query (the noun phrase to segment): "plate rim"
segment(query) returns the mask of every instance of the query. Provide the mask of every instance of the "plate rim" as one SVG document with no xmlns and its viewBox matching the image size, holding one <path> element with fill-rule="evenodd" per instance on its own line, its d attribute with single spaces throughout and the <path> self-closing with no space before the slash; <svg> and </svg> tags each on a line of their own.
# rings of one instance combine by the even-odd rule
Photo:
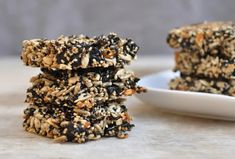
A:
<svg viewBox="0 0 235 159">
<path fill-rule="evenodd" d="M 213 97 L 211 98 L 226 98 L 228 100 L 235 100 L 235 97 L 221 94 L 215 94 L 203 92 L 184 91 L 176 90 L 165 89 L 161 88 L 157 88 L 146 86 L 145 86 L 142 84 L 141 83 L 146 79 L 148 79 L 154 76 L 156 76 L 161 74 L 172 73 L 176 73 L 169 69 L 167 70 L 165 70 L 158 72 L 146 75 L 141 77 L 139 82 L 137 83 L 140 85 L 144 87 L 148 90 L 156 92 L 156 91 L 158 92 L 160 91 L 166 93 L 172 93 L 170 94 L 175 93 L 185 95 L 191 95 L 204 96 L 202 97 L 208 96 L 209 98 Z"/>
</svg>

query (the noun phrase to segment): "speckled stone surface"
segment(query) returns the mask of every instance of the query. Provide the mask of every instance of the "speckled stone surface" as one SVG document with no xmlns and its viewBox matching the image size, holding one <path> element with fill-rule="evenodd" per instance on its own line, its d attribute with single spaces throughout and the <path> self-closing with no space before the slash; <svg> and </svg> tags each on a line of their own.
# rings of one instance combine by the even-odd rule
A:
<svg viewBox="0 0 235 159">
<path fill-rule="evenodd" d="M 134 97 L 130 98 L 127 103 L 129 107 L 129 111 L 134 117 L 134 123 L 136 126 L 127 139 L 106 138 L 102 140 L 91 142 L 84 144 L 74 144 L 70 143 L 62 144 L 56 143 L 49 139 L 25 132 L 22 127 L 22 111 L 26 106 L 23 102 L 24 99 L 29 77 L 37 73 L 37 70 L 26 69 L 21 65 L 19 60 L 10 59 L 2 59 L 0 62 L 0 73 L 5 75 L 0 77 L 0 158 L 21 158 L 25 159 L 30 158 L 77 158 L 81 159 L 86 158 L 101 158 L 105 159 L 116 158 L 131 158 L 135 159 L 142 158 L 188 158 L 186 159 L 195 158 L 219 158 L 234 158 L 235 146 L 235 122 L 222 121 L 181 116 L 163 112 L 153 107 L 147 105 L 141 102 Z M 173 66 L 172 62 L 165 61 L 166 65 L 161 67 L 147 60 L 149 65 L 153 66 L 154 70 L 148 70 L 148 72 L 155 71 Z M 136 73 L 145 74 L 144 71 L 138 72 L 138 70 L 144 70 L 143 64 L 139 64 L 140 60 L 134 64 Z M 8 69 L 4 68 L 5 64 L 12 64 Z M 163 61 L 168 59 L 160 59 Z"/>
</svg>

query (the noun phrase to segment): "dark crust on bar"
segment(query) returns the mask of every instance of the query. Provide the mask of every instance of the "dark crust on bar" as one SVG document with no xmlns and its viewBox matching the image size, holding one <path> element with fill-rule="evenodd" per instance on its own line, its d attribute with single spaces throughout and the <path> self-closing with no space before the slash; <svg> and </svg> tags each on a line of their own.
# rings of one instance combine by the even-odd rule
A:
<svg viewBox="0 0 235 159">
<path fill-rule="evenodd" d="M 48 137 L 53 139 L 57 142 L 72 142 L 83 143 L 92 140 L 96 140 L 102 137 L 113 137 L 124 138 L 128 137 L 127 132 L 131 130 L 134 125 L 129 122 L 131 122 L 131 118 L 127 112 L 127 108 L 122 103 L 116 102 L 110 102 L 108 103 L 104 103 L 98 104 L 89 111 L 82 109 L 76 108 L 72 108 L 62 109 L 62 107 L 39 107 L 32 105 L 25 109 L 24 114 L 24 119 L 23 126 L 26 131 Z"/>
<path fill-rule="evenodd" d="M 176 77 L 176 78 L 171 80 L 169 84 L 169 88 L 173 90 L 191 91 L 198 92 L 203 92 L 207 93 L 220 94 L 232 96 L 235 96 L 235 80 L 226 80 L 228 81 L 204 78 L 200 78 L 188 76 L 183 76 L 181 77 Z"/>
<path fill-rule="evenodd" d="M 175 52 L 175 57 L 176 65 L 174 70 L 176 71 L 180 71 L 182 75 L 187 75 L 201 77 L 207 78 L 226 79 L 230 80 L 231 79 L 235 79 L 235 60 L 233 59 L 229 60 L 225 59 L 215 56 L 208 55 L 202 58 L 198 53 L 179 52 Z"/>
<path fill-rule="evenodd" d="M 196 52 L 202 55 L 208 54 L 212 55 L 216 55 L 223 56 L 229 59 L 235 57 L 235 26 L 234 22 L 206 22 L 202 23 L 176 28 L 170 31 L 167 38 L 167 43 L 168 43 L 170 47 L 184 51 L 189 53 Z"/>
<path fill-rule="evenodd" d="M 36 39 L 28 40 L 23 41 L 23 48 L 21 58 L 25 64 L 30 66 L 37 67 L 41 67 L 68 70 L 72 70 L 80 68 L 108 67 L 111 66 L 119 67 L 123 67 L 124 65 L 129 64 L 132 60 L 136 58 L 136 54 L 140 48 L 130 39 L 122 39 L 114 33 L 111 33 L 106 36 L 103 35 L 101 36 L 91 38 L 82 35 L 78 36 L 62 36 L 55 40 L 40 39 Z"/>
<path fill-rule="evenodd" d="M 76 106 L 81 108 L 86 107 L 90 108 L 94 105 L 99 101 L 103 102 L 109 100 L 114 100 L 126 96 L 130 96 L 136 93 L 140 93 L 145 91 L 145 89 L 136 85 L 139 80 L 138 78 L 134 76 L 133 72 L 127 71 L 123 69 L 111 69 L 107 69 L 97 70 L 93 72 L 81 71 L 59 71 L 43 69 L 43 73 L 36 76 L 31 79 L 33 86 L 27 90 L 27 95 L 26 102 L 37 106 L 58 105 L 68 107 L 72 107 Z"/>
</svg>

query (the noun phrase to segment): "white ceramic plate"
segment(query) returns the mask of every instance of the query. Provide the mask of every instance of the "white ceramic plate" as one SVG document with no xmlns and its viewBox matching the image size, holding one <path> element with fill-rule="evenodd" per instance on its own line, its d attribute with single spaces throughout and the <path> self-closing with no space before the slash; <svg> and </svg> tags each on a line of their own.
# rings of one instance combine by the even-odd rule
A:
<svg viewBox="0 0 235 159">
<path fill-rule="evenodd" d="M 147 92 L 136 96 L 145 103 L 156 107 L 165 109 L 165 110 L 186 115 L 218 119 L 229 120 L 235 120 L 235 97 L 233 97 L 222 95 L 194 92 L 184 91 L 168 90 L 168 82 L 179 74 L 171 71 L 162 72 L 143 77 L 138 84 L 147 88 Z"/>
</svg>

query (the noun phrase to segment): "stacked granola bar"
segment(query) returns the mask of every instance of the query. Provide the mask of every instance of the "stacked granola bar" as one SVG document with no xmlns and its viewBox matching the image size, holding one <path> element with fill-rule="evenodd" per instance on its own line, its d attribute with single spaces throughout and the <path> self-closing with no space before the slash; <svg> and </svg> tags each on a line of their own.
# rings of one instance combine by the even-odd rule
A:
<svg viewBox="0 0 235 159">
<path fill-rule="evenodd" d="M 26 131 L 52 138 L 59 142 L 73 142 L 82 143 L 91 140 L 95 140 L 107 136 L 115 136 L 119 138 L 127 138 L 127 132 L 134 126 L 131 122 L 132 117 L 128 114 L 126 106 L 123 104 L 126 96 L 130 96 L 136 93 L 140 93 L 145 91 L 144 87 L 137 86 L 138 79 L 133 72 L 125 69 L 124 66 L 129 64 L 136 56 L 139 47 L 130 39 L 122 39 L 113 33 L 91 38 L 82 35 L 78 36 L 62 36 L 55 40 L 39 39 L 27 40 L 23 41 L 23 48 L 21 58 L 26 65 L 41 68 L 41 73 L 31 78 L 32 85 L 27 91 L 26 101 L 29 105 L 24 111 L 24 119 L 23 126 Z"/>
<path fill-rule="evenodd" d="M 171 89 L 190 91 L 213 93 L 226 95 L 235 96 L 235 24 L 232 22 L 203 22 L 205 23 L 195 24 L 178 28 L 171 30 L 167 38 L 167 42 L 169 46 L 175 49 L 175 59 L 176 65 L 174 70 L 180 72 L 180 77 L 175 78 L 170 81 L 169 85 Z"/>
</svg>

